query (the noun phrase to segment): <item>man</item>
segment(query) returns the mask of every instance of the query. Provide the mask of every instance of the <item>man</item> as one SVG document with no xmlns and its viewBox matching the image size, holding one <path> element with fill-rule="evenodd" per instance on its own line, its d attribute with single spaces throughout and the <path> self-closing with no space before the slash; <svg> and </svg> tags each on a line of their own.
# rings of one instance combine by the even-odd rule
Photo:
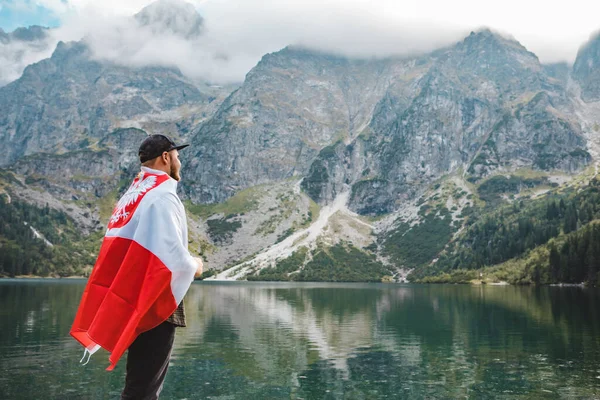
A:
<svg viewBox="0 0 600 400">
<path fill-rule="evenodd" d="M 164 135 L 151 135 L 143 141 L 139 149 L 141 170 L 126 193 L 119 200 L 112 214 L 99 255 L 85 290 L 70 334 L 85 347 L 84 358 L 93 354 L 101 347 L 111 352 L 109 370 L 113 369 L 122 354 L 128 349 L 126 381 L 121 399 L 158 399 L 168 367 L 176 326 L 186 326 L 182 299 L 194 278 L 202 274 L 203 264 L 201 259 L 192 257 L 187 248 L 187 225 L 184 207 L 176 193 L 177 183 L 181 179 L 180 170 L 179 151 L 189 145 L 178 146 Z"/>
</svg>

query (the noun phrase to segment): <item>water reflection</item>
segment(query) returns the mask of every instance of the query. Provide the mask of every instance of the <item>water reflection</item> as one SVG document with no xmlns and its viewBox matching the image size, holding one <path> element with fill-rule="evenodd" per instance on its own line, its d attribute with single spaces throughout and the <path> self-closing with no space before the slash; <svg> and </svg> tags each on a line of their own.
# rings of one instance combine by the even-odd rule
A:
<svg viewBox="0 0 600 400">
<path fill-rule="evenodd" d="M 185 300 L 189 327 L 178 330 L 175 350 L 163 398 L 296 398 L 300 399 L 469 397 L 482 398 L 517 397 L 524 398 L 591 398 L 600 396 L 599 291 L 590 289 L 563 288 L 380 285 L 219 283 L 194 284 Z M 1 281 L 0 289 L 0 398 L 117 398 L 122 385 L 124 361 L 111 373 L 105 373 L 106 354 L 98 354 L 86 368 L 78 365 L 80 349 L 67 335 L 83 286 L 83 282 L 27 282 Z"/>
</svg>

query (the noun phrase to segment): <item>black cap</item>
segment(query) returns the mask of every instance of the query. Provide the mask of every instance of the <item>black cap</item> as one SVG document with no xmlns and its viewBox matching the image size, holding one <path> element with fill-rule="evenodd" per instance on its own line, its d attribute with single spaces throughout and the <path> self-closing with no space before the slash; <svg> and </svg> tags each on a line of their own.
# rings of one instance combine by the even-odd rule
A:
<svg viewBox="0 0 600 400">
<path fill-rule="evenodd" d="M 142 163 L 160 156 L 165 152 L 168 152 L 174 150 L 180 150 L 189 146 L 189 144 L 177 145 L 169 138 L 163 135 L 155 134 L 147 137 L 141 144 L 138 152 L 141 164 Z"/>
</svg>

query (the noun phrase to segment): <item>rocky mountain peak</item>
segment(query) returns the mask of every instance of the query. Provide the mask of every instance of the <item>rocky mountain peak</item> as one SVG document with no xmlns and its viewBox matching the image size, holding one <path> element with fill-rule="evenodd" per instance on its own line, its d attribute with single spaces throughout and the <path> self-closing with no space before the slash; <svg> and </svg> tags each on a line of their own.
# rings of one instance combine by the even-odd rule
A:
<svg viewBox="0 0 600 400">
<path fill-rule="evenodd" d="M 487 28 L 483 28 L 476 31 L 471 31 L 469 35 L 462 41 L 465 43 L 471 45 L 488 44 L 493 43 L 497 44 L 514 43 L 521 45 L 513 39 L 504 36 Z"/>
<path fill-rule="evenodd" d="M 142 26 L 149 27 L 155 34 L 172 34 L 187 39 L 194 38 L 201 35 L 203 26 L 203 18 L 192 4 L 181 0 L 158 0 L 143 9 L 134 16 L 135 20 Z"/>
<path fill-rule="evenodd" d="M 574 65 L 574 70 L 591 69 L 600 61 L 600 31 L 590 38 L 590 40 L 586 43 L 579 49 L 578 54 L 576 61 Z"/>
<path fill-rule="evenodd" d="M 582 91 L 582 98 L 588 102 L 600 100 L 600 32 L 598 32 L 584 45 L 580 49 L 573 67 L 573 77 L 580 83 Z"/>
<path fill-rule="evenodd" d="M 510 37 L 506 37 L 487 28 L 475 32 L 471 32 L 462 42 L 458 44 L 457 48 L 467 54 L 475 54 L 484 56 L 492 62 L 496 61 L 503 62 L 503 58 L 509 57 L 517 60 L 525 66 L 539 65 L 539 61 L 536 55 L 530 52 L 521 44 L 516 40 Z"/>
<path fill-rule="evenodd" d="M 7 32 L 0 28 L 0 43 L 7 44 L 14 41 L 29 42 L 34 42 L 41 41 L 47 38 L 48 34 L 48 28 L 36 25 L 33 25 L 28 27 L 20 27 L 11 32 Z"/>
<path fill-rule="evenodd" d="M 34 77 L 35 80 L 48 76 L 54 76 L 57 67 L 64 71 L 71 70 L 77 74 L 85 74 L 88 68 L 81 65 L 87 63 L 90 52 L 88 47 L 83 41 L 77 42 L 67 42 L 59 41 L 50 58 L 28 66 L 25 69 L 22 76 L 24 80 Z"/>
<path fill-rule="evenodd" d="M 59 41 L 52 55 L 52 58 L 62 58 L 68 55 L 80 54 L 86 51 L 87 47 L 84 42 L 77 42 L 73 41 L 71 42 L 67 42 Z"/>
<path fill-rule="evenodd" d="M 488 29 L 484 29 L 477 32 L 473 32 L 460 42 L 437 56 L 437 60 L 428 77 L 428 82 L 437 87 L 448 86 L 450 81 L 455 85 L 477 92 L 484 89 L 488 92 L 487 99 L 498 99 L 502 96 L 509 96 L 524 89 L 535 91 L 540 90 L 543 69 L 536 55 L 530 52 L 516 40 L 505 37 Z"/>
<path fill-rule="evenodd" d="M 26 28 L 24 27 L 20 27 L 14 30 L 11 35 L 13 39 L 23 41 L 30 41 L 43 40 L 47 36 L 48 32 L 48 28 L 37 25 L 33 25 Z"/>
</svg>

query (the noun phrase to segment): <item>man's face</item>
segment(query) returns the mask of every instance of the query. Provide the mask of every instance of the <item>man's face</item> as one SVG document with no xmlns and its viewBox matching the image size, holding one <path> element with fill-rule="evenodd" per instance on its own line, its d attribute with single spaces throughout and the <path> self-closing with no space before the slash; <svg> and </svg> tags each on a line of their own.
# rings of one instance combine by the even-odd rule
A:
<svg viewBox="0 0 600 400">
<path fill-rule="evenodd" d="M 177 181 L 181 181 L 180 171 L 181 167 L 181 163 L 178 156 L 178 152 L 177 150 L 173 150 L 168 153 L 169 154 L 170 164 L 170 171 L 169 175 L 174 179 Z"/>
</svg>

